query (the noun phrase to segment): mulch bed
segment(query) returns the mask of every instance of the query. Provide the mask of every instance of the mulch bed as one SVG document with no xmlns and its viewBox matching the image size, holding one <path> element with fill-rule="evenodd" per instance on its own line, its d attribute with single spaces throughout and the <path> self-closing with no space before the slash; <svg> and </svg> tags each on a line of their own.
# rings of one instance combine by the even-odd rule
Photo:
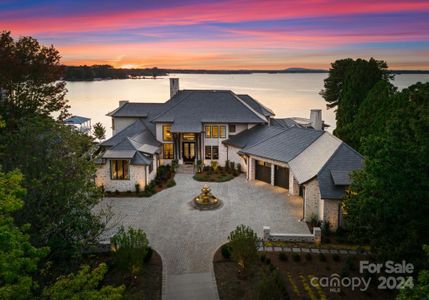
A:
<svg viewBox="0 0 429 300">
<path fill-rule="evenodd" d="M 258 280 L 258 273 L 261 268 L 265 268 L 271 264 L 279 271 L 285 283 L 290 299 L 350 299 L 354 300 L 369 299 L 392 299 L 396 296 L 396 291 L 377 290 L 377 286 L 379 282 L 377 278 L 373 278 L 369 289 L 365 292 L 358 291 L 353 291 L 349 288 L 342 287 L 339 291 L 332 291 L 328 288 L 314 287 L 310 284 L 310 279 L 314 276 L 320 277 L 325 276 L 329 276 L 335 273 L 349 277 L 357 276 L 362 277 L 358 269 L 359 258 L 367 261 L 368 257 L 353 256 L 353 263 L 348 262 L 353 267 L 345 268 L 348 255 L 338 255 L 339 259 L 336 262 L 331 254 L 325 254 L 326 261 L 321 261 L 318 254 L 311 254 L 311 260 L 306 259 L 305 254 L 297 254 L 299 257 L 299 261 L 294 261 L 291 253 L 285 255 L 287 256 L 286 260 L 279 260 L 279 252 L 272 252 L 262 253 L 265 257 L 264 261 L 259 261 L 254 272 L 255 276 L 247 280 L 238 279 L 237 274 L 237 268 L 234 262 L 224 259 L 218 249 L 214 257 L 214 267 L 220 300 L 231 299 L 255 299 L 255 286 Z"/>
<path fill-rule="evenodd" d="M 93 255 L 89 255 L 84 261 L 91 266 L 95 266 L 103 262 L 104 262 L 108 265 L 109 269 L 105 276 L 103 283 L 105 285 L 119 286 L 123 284 L 127 287 L 124 293 L 124 299 L 161 299 L 162 293 L 162 262 L 161 258 L 157 252 L 154 250 L 151 259 L 144 267 L 140 275 L 133 276 L 132 274 L 125 272 L 118 268 L 113 263 L 113 257 L 111 253 Z"/>
</svg>

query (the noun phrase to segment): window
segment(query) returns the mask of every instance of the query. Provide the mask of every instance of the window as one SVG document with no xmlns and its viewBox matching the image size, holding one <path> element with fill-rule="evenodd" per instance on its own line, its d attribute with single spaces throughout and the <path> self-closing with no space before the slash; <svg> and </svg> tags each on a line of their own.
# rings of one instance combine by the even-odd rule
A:
<svg viewBox="0 0 429 300">
<path fill-rule="evenodd" d="M 236 131 L 236 125 L 234 124 L 229 124 L 228 129 L 229 132 L 231 133 L 235 133 Z"/>
<path fill-rule="evenodd" d="M 128 160 L 111 160 L 110 163 L 111 179 L 114 180 L 129 180 L 129 164 Z"/>
<path fill-rule="evenodd" d="M 211 126 L 205 126 L 205 137 L 207 138 L 211 138 Z"/>
<path fill-rule="evenodd" d="M 226 126 L 220 126 L 220 138 L 226 138 Z"/>
<path fill-rule="evenodd" d="M 173 144 L 171 143 L 166 143 L 164 144 L 163 145 L 163 158 L 166 159 L 173 159 Z"/>
<path fill-rule="evenodd" d="M 211 159 L 211 146 L 205 146 L 205 159 Z"/>
<path fill-rule="evenodd" d="M 218 146 L 213 146 L 212 149 L 212 159 L 217 160 L 219 157 L 219 150 Z"/>
<path fill-rule="evenodd" d="M 217 126 L 212 126 L 212 138 L 218 138 L 219 136 L 219 127 Z"/>
<path fill-rule="evenodd" d="M 184 141 L 194 141 L 195 139 L 195 134 L 193 133 L 183 133 L 183 136 L 182 137 Z"/>
<path fill-rule="evenodd" d="M 219 147 L 217 146 L 205 146 L 205 159 L 209 160 L 214 159 L 212 160 L 217 160 L 219 157 Z"/>
<path fill-rule="evenodd" d="M 172 125 L 164 125 L 162 126 L 163 130 L 163 140 L 166 141 L 172 141 L 171 126 Z"/>
</svg>

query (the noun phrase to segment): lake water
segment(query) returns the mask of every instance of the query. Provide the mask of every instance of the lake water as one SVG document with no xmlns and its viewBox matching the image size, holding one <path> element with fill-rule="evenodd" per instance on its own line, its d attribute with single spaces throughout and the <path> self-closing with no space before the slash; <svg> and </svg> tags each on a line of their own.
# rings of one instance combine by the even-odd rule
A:
<svg viewBox="0 0 429 300">
<path fill-rule="evenodd" d="M 268 74 L 222 75 L 194 74 L 171 74 L 170 77 L 180 77 L 180 89 L 229 89 L 238 94 L 248 94 L 273 110 L 277 117 L 309 117 L 310 109 L 322 109 L 322 118 L 330 125 L 329 132 L 335 127 L 335 113 L 332 109 L 327 111 L 325 101 L 319 94 L 327 74 Z M 70 113 L 91 118 L 93 124 L 100 121 L 106 128 L 107 136 L 111 136 L 111 119 L 105 115 L 118 107 L 118 100 L 128 100 L 132 102 L 166 102 L 169 98 L 169 80 L 167 76 L 159 79 L 136 79 L 83 82 L 67 82 L 69 104 L 71 105 Z M 429 81 L 429 75 L 396 75 L 394 83 L 400 90 L 419 81 L 424 82 Z"/>
</svg>

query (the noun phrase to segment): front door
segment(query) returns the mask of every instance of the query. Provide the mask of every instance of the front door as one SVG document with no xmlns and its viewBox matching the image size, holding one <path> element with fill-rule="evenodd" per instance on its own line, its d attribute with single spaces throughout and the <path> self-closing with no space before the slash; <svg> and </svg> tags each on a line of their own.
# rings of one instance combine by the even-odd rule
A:
<svg viewBox="0 0 429 300">
<path fill-rule="evenodd" d="M 195 142 L 183 142 L 183 159 L 184 163 L 193 163 L 195 159 Z"/>
</svg>

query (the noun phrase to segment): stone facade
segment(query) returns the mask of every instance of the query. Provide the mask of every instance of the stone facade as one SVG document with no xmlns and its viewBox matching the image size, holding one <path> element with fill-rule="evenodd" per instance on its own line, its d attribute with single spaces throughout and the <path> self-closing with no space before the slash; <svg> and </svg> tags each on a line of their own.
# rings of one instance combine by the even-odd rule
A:
<svg viewBox="0 0 429 300">
<path fill-rule="evenodd" d="M 299 185 L 296 179 L 295 178 L 293 173 L 291 169 L 289 169 L 289 194 L 295 196 L 299 195 Z"/>
<path fill-rule="evenodd" d="M 156 174 L 156 161 L 154 161 L 154 167 L 151 173 L 149 173 L 149 167 L 141 165 L 129 165 L 130 179 L 128 180 L 112 180 L 110 173 L 110 162 L 108 161 L 104 164 L 98 166 L 96 173 L 96 182 L 97 186 L 104 186 L 105 191 L 113 192 L 117 190 L 121 192 L 135 191 L 135 186 L 137 183 L 140 185 L 140 189 L 143 190 L 146 184 L 146 177 L 148 183 L 155 178 Z"/>
<path fill-rule="evenodd" d="M 322 200 L 324 204 L 323 207 L 323 213 L 322 220 L 324 221 L 328 221 L 330 225 L 330 228 L 334 230 L 337 229 L 339 221 L 338 219 L 341 201 L 337 200 L 325 199 L 321 199 L 321 202 Z"/>
<path fill-rule="evenodd" d="M 305 207 L 304 212 L 305 210 L 304 218 L 306 221 L 310 221 L 310 220 L 313 214 L 314 215 L 319 218 L 320 218 L 319 213 L 319 207 L 320 193 L 318 180 L 315 178 L 310 181 L 304 184 L 305 188 L 304 203 Z"/>
</svg>

